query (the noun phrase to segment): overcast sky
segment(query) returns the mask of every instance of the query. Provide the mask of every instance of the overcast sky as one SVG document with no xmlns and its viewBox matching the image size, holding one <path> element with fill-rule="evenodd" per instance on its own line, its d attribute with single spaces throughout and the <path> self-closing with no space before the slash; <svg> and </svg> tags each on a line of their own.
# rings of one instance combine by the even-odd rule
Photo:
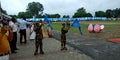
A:
<svg viewBox="0 0 120 60">
<path fill-rule="evenodd" d="M 120 8 L 120 0 L 0 0 L 1 2 L 2 8 L 7 11 L 8 14 L 16 14 L 17 16 L 18 12 L 22 12 L 23 10 L 25 13 L 28 3 L 35 1 L 33 2 L 41 2 L 39 3 L 43 4 L 44 8 L 44 13 L 52 14 L 57 13 L 61 14 L 62 15 L 70 15 L 70 16 L 74 14 L 74 11 L 75 13 L 77 9 L 83 7 L 87 10 L 85 11 L 92 13 L 93 15 L 95 11 L 99 11 L 100 10 L 104 11 L 108 9 L 111 9 Z"/>
</svg>

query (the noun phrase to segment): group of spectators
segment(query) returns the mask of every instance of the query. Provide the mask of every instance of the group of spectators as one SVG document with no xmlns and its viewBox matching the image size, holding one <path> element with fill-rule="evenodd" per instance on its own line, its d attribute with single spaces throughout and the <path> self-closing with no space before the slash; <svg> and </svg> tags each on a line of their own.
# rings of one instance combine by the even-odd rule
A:
<svg viewBox="0 0 120 60">
<path fill-rule="evenodd" d="M 20 49 L 17 48 L 17 41 L 18 37 L 17 39 L 18 31 L 20 35 L 20 45 L 27 44 L 27 37 L 29 37 L 25 35 L 27 35 L 26 29 L 29 28 L 31 30 L 29 34 L 28 32 L 28 35 L 31 35 L 33 32 L 35 37 L 31 39 L 34 39 L 35 41 L 35 50 L 34 55 L 37 55 L 38 53 L 38 48 L 40 48 L 39 52 L 40 54 L 44 54 L 43 48 L 43 44 L 42 41 L 44 37 L 43 34 L 43 29 L 42 31 L 44 23 L 42 21 L 38 22 L 33 22 L 35 23 L 31 22 L 27 22 L 25 18 L 24 18 L 20 20 L 15 20 L 17 19 L 13 17 L 13 18 L 6 20 L 5 19 L 1 20 L 0 21 L 0 60 L 9 60 L 9 54 L 18 53 L 15 51 Z M 66 24 L 64 22 L 62 25 L 63 27 L 61 29 L 61 50 L 67 50 L 66 43 L 66 33 L 68 32 L 69 28 L 66 28 Z M 48 31 L 48 35 L 51 39 L 52 36 L 52 33 L 50 27 L 51 26 L 48 26 L 48 30 L 46 31 Z M 24 37 L 24 42 L 23 40 Z M 29 41 L 29 38 L 28 39 Z"/>
<path fill-rule="evenodd" d="M 18 53 L 15 51 L 20 49 L 17 48 L 17 38 L 18 40 L 17 36 L 17 32 L 19 31 L 20 37 L 20 44 L 26 44 L 27 43 L 26 36 L 26 32 L 27 24 L 32 24 L 30 22 L 24 21 L 27 19 L 24 18 L 20 20 L 16 20 L 16 18 L 12 17 L 14 18 L 8 19 L 6 19 L 0 20 L 0 60 L 9 60 L 9 54 Z M 24 35 L 24 41 L 23 43 L 22 38 Z"/>
</svg>

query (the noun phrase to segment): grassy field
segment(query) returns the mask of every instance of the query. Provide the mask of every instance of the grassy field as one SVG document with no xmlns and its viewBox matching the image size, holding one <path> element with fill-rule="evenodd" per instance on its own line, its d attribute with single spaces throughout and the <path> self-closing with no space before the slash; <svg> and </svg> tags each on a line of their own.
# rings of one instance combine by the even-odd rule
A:
<svg viewBox="0 0 120 60">
<path fill-rule="evenodd" d="M 116 38 L 120 38 L 120 21 L 80 21 L 81 27 L 82 33 L 83 31 L 83 36 L 94 38 L 101 38 L 105 39 Z M 89 33 L 87 29 L 89 24 L 91 23 L 94 24 L 103 24 L 105 26 L 104 30 L 101 31 L 101 33 Z M 62 26 L 62 24 L 61 26 L 62 22 L 52 22 L 52 26 L 54 30 L 60 31 Z M 80 34 L 80 33 L 78 29 L 79 28 L 71 27 L 69 31 L 69 33 L 76 34 Z M 72 22 L 71 21 L 71 23 L 72 23 Z"/>
</svg>

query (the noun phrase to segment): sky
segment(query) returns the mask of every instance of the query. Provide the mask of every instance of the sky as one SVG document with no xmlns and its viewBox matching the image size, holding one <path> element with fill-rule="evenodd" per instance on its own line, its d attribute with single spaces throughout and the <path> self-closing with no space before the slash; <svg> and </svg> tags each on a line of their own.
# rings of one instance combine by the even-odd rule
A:
<svg viewBox="0 0 120 60">
<path fill-rule="evenodd" d="M 55 14 L 57 13 L 63 16 L 64 15 L 68 15 L 72 16 L 77 10 L 78 9 L 82 7 L 83 7 L 87 10 L 86 11 L 94 15 L 95 11 L 104 11 L 108 9 L 111 9 L 120 8 L 120 0 L 0 0 L 1 2 L 1 7 L 5 10 L 6 10 L 9 15 L 16 15 L 20 12 L 25 12 L 27 8 L 28 3 L 30 3 L 34 1 L 34 2 L 38 2 L 42 4 L 44 8 L 44 11 L 42 12 L 49 14 Z"/>
</svg>

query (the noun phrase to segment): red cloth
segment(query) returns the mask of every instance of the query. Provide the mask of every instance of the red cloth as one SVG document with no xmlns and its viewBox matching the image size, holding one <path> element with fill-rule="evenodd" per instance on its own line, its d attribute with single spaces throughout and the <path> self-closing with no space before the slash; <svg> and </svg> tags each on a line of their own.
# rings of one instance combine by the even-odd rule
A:
<svg viewBox="0 0 120 60">
<path fill-rule="evenodd" d="M 109 42 L 120 43 L 120 38 L 113 38 L 108 40 Z"/>
</svg>

